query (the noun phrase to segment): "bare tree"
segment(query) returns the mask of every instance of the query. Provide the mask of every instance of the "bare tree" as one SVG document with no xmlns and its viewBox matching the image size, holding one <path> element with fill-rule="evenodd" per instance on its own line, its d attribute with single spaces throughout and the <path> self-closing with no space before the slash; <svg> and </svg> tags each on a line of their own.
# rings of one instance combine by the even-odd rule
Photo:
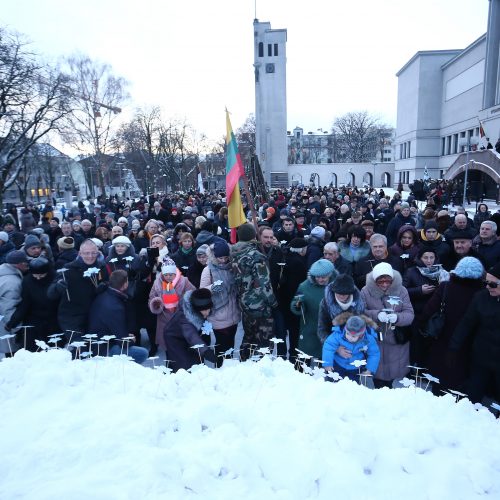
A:
<svg viewBox="0 0 500 500">
<path fill-rule="evenodd" d="M 332 129 L 335 139 L 335 146 L 334 156 L 336 161 L 356 163 L 370 161 L 376 157 L 377 151 L 381 151 L 381 156 L 383 159 L 383 149 L 387 140 L 392 134 L 392 129 L 386 125 L 380 124 L 377 118 L 372 116 L 366 111 L 351 112 L 335 119 Z"/>
<path fill-rule="evenodd" d="M 249 165 L 251 158 L 255 153 L 256 147 L 256 122 L 254 113 L 250 113 L 241 127 L 236 130 L 235 136 L 238 144 L 238 148 L 244 165 Z"/>
<path fill-rule="evenodd" d="M 90 153 L 94 163 L 101 192 L 105 192 L 104 180 L 107 168 L 104 156 L 110 152 L 113 146 L 113 133 L 115 132 L 117 115 L 121 112 L 120 106 L 129 97 L 126 89 L 127 83 L 123 78 L 113 75 L 110 65 L 92 61 L 88 56 L 76 55 L 65 60 L 69 69 L 72 103 L 72 111 L 65 135 L 66 141 L 74 147 L 86 154 Z"/>
<path fill-rule="evenodd" d="M 23 166 L 23 158 L 38 141 L 50 132 L 58 129 L 63 119 L 69 111 L 69 102 L 66 77 L 52 68 L 38 61 L 36 55 L 28 50 L 28 45 L 19 35 L 10 33 L 0 27 L 0 208 L 3 204 L 3 197 L 6 190 L 14 184 Z"/>
</svg>

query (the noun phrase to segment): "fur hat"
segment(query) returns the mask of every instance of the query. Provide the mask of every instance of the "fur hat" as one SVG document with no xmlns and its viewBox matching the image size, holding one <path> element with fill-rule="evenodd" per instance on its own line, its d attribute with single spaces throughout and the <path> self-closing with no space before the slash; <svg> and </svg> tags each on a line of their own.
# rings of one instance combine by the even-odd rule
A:
<svg viewBox="0 0 500 500">
<path fill-rule="evenodd" d="M 256 237 L 256 232 L 254 227 L 253 224 L 247 223 L 240 225 L 237 231 L 238 240 L 243 242 L 247 242 L 255 239 Z"/>
<path fill-rule="evenodd" d="M 75 242 L 73 238 L 71 237 L 62 237 L 57 240 L 57 246 L 62 250 L 73 249 L 75 246 Z"/>
<path fill-rule="evenodd" d="M 121 235 L 123 236 L 118 236 L 113 239 L 112 241 L 112 245 L 121 244 L 125 245 L 128 247 L 132 246 L 131 245 L 131 242 L 129 238 L 125 236 Z"/>
<path fill-rule="evenodd" d="M 213 253 L 216 258 L 219 257 L 225 257 L 230 255 L 230 249 L 228 244 L 227 244 L 225 240 L 221 239 L 216 239 L 213 244 Z"/>
<path fill-rule="evenodd" d="M 353 278 L 347 274 L 339 274 L 333 282 L 331 287 L 333 292 L 339 295 L 349 295 L 353 294 L 355 290 L 355 286 Z"/>
<path fill-rule="evenodd" d="M 14 264 L 28 263 L 27 255 L 23 252 L 18 250 L 16 250 L 7 254 L 5 262 L 8 264 L 11 264 L 16 265 Z"/>
<path fill-rule="evenodd" d="M 323 239 L 325 235 L 325 229 L 321 226 L 315 226 L 312 230 L 310 234 L 312 236 L 321 239 Z"/>
<path fill-rule="evenodd" d="M 164 274 L 176 274 L 177 270 L 176 264 L 175 263 L 172 259 L 167 257 L 163 261 L 163 263 L 161 269 L 161 273 Z"/>
<path fill-rule="evenodd" d="M 484 274 L 484 268 L 481 262 L 477 258 L 471 257 L 463 257 L 457 264 L 454 270 L 450 272 L 461 278 L 480 279 Z"/>
<path fill-rule="evenodd" d="M 489 269 L 488 272 L 490 274 L 494 276 L 499 279 L 500 279 L 500 263 L 497 264 Z"/>
<path fill-rule="evenodd" d="M 3 231 L 0 231 L 0 241 L 3 241 L 5 243 L 9 241 L 9 237 L 7 233 Z"/>
<path fill-rule="evenodd" d="M 201 288 L 195 290 L 191 293 L 190 300 L 191 305 L 194 310 L 199 311 L 210 309 L 213 307 L 212 296 L 211 291 L 205 288 Z"/>
<path fill-rule="evenodd" d="M 384 276 L 390 276 L 392 279 L 394 276 L 393 269 L 391 265 L 385 262 L 382 262 L 373 267 L 372 274 L 374 281 L 376 281 L 379 277 Z"/>
<path fill-rule="evenodd" d="M 314 277 L 322 277 L 327 276 L 332 274 L 334 270 L 334 266 L 329 260 L 325 259 L 320 259 L 313 263 L 310 268 L 309 274 Z"/>
<path fill-rule="evenodd" d="M 362 333 L 366 330 L 366 322 L 359 316 L 351 316 L 347 321 L 345 327 L 345 329 L 348 333 L 356 335 Z"/>
<path fill-rule="evenodd" d="M 51 267 L 49 260 L 42 256 L 39 256 L 39 257 L 32 259 L 29 264 L 30 269 L 31 273 L 36 274 L 42 274 L 47 273 L 50 271 Z"/>
<path fill-rule="evenodd" d="M 33 247 L 41 247 L 42 245 L 39 238 L 37 236 L 33 235 L 27 235 L 25 239 L 24 245 L 24 249 L 26 250 Z"/>
</svg>

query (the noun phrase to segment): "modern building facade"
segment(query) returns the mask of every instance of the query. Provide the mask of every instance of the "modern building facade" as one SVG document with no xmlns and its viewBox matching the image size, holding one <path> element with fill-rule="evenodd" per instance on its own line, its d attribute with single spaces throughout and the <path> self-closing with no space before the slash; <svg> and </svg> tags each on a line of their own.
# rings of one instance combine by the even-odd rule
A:
<svg viewBox="0 0 500 500">
<path fill-rule="evenodd" d="M 500 33 L 500 0 L 489 0 L 488 32 L 462 50 L 441 50 L 417 52 L 397 73 L 398 83 L 397 122 L 395 144 L 395 183 L 408 184 L 417 179 L 423 179 L 426 166 L 431 178 L 463 181 L 466 171 L 475 191 L 494 197 L 500 180 L 500 156 L 492 149 L 486 150 L 488 140 L 493 147 L 500 136 L 500 72 L 499 65 Z"/>
</svg>

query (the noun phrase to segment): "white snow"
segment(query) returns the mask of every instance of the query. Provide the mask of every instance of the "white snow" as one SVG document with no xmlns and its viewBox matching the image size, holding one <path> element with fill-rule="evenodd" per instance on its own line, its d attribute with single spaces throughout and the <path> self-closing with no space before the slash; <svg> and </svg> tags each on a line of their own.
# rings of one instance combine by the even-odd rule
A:
<svg viewBox="0 0 500 500">
<path fill-rule="evenodd" d="M 173 375 L 140 366 L 119 357 L 72 361 L 67 351 L 54 349 L 35 354 L 22 350 L 0 363 L 0 420 L 3 432 L 0 441 L 0 499 L 72 500 L 149 499 L 327 499 L 447 499 L 500 498 L 500 422 L 484 407 L 477 411 L 465 398 L 456 403 L 452 394 L 437 398 L 417 388 L 370 390 L 346 380 L 337 383 L 325 382 L 316 369 L 314 377 L 297 373 L 289 363 L 267 357 L 257 363 L 226 360 L 226 367 L 215 370 L 202 366 Z"/>
</svg>

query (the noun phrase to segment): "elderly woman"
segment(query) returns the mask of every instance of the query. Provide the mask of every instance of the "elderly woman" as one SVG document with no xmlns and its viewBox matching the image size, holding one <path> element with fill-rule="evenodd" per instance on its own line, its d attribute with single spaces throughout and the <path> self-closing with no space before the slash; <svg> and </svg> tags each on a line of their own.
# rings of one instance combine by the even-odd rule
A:
<svg viewBox="0 0 500 500">
<path fill-rule="evenodd" d="M 162 264 L 161 271 L 157 276 L 150 292 L 149 299 L 149 307 L 152 313 L 157 315 L 156 338 L 156 343 L 161 349 L 166 350 L 166 346 L 164 336 L 164 331 L 165 327 L 176 311 L 182 298 L 187 291 L 196 289 L 188 279 L 184 277 L 171 259 L 167 257 Z"/>
<path fill-rule="evenodd" d="M 333 265 L 329 260 L 321 259 L 313 263 L 310 268 L 307 279 L 300 284 L 295 295 L 290 304 L 290 309 L 300 320 L 300 327 L 298 344 L 298 348 L 317 359 L 321 359 L 322 345 L 318 337 L 317 332 L 318 317 L 320 305 L 325 293 L 325 288 L 329 283 L 333 276 L 337 275 Z M 291 352 L 291 359 L 297 355 L 293 352 Z"/>
<path fill-rule="evenodd" d="M 200 281 L 200 288 L 208 288 L 212 294 L 213 306 L 208 320 L 212 323 L 215 339 L 215 354 L 219 356 L 234 346 L 236 331 L 241 317 L 234 277 L 234 273 L 230 260 L 230 249 L 225 240 L 217 239 L 211 246 L 206 249 L 207 265 L 203 270 Z M 218 357 L 216 362 L 219 367 L 222 363 L 222 359 Z"/>
<path fill-rule="evenodd" d="M 380 329 L 379 346 L 381 354 L 380 364 L 376 373 L 374 382 L 376 387 L 391 386 L 396 381 L 406 376 L 409 371 L 409 329 L 403 328 L 410 326 L 414 318 L 414 313 L 408 292 L 402 284 L 402 278 L 399 272 L 393 269 L 390 264 L 384 262 L 376 265 L 367 277 L 366 285 L 361 291 L 361 296 L 366 305 L 365 314 L 378 323 Z"/>
</svg>

